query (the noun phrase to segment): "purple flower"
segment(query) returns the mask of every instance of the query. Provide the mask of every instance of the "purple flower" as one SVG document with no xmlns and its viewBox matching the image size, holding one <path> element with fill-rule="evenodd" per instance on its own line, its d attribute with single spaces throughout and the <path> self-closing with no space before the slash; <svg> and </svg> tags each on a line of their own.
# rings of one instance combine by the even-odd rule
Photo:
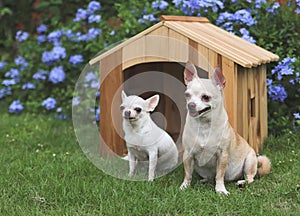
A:
<svg viewBox="0 0 300 216">
<path fill-rule="evenodd" d="M 115 35 L 115 30 L 112 30 L 110 33 L 111 36 Z"/>
<path fill-rule="evenodd" d="M 52 65 L 55 61 L 58 62 L 66 57 L 66 49 L 63 47 L 59 46 L 55 46 L 52 50 L 53 51 L 44 51 L 42 55 L 42 62 L 43 62 L 49 65 Z"/>
<path fill-rule="evenodd" d="M 89 16 L 88 19 L 88 23 L 93 23 L 94 22 L 99 23 L 101 19 L 101 15 L 93 15 L 93 14 Z"/>
<path fill-rule="evenodd" d="M 49 42 L 52 42 L 54 44 L 58 44 L 61 37 L 63 35 L 61 30 L 59 30 L 49 33 L 48 38 Z"/>
<path fill-rule="evenodd" d="M 0 99 L 4 98 L 6 95 L 11 95 L 12 94 L 11 89 L 11 88 L 12 87 L 9 86 L 5 87 L 1 89 L 0 90 Z"/>
<path fill-rule="evenodd" d="M 100 84 L 98 81 L 93 80 L 90 85 L 92 89 L 93 88 L 99 88 Z"/>
<path fill-rule="evenodd" d="M 35 85 L 29 82 L 24 84 L 23 84 L 22 88 L 23 90 L 28 89 L 35 89 Z"/>
<path fill-rule="evenodd" d="M 41 24 L 41 25 L 37 27 L 37 33 L 40 34 L 46 32 L 48 31 L 46 30 L 48 30 L 46 25 L 45 24 Z"/>
<path fill-rule="evenodd" d="M 60 83 L 58 82 L 63 82 L 65 80 L 66 76 L 65 72 L 64 71 L 62 66 L 58 66 L 60 67 L 54 67 L 50 72 L 49 77 L 49 81 L 50 81 L 55 84 Z"/>
<path fill-rule="evenodd" d="M 45 80 L 46 79 L 47 71 L 43 70 L 41 70 L 37 72 L 32 76 L 33 79 L 38 80 Z"/>
<path fill-rule="evenodd" d="M 19 113 L 24 109 L 23 105 L 21 104 L 19 100 L 16 100 L 12 102 L 9 107 L 9 112 L 12 113 L 18 114 Z"/>
<path fill-rule="evenodd" d="M 95 111 L 95 120 L 98 121 L 100 120 L 100 106 L 98 106 Z"/>
<path fill-rule="evenodd" d="M 14 61 L 16 65 L 20 65 L 21 66 L 21 70 L 25 69 L 29 64 L 28 63 L 23 57 L 20 56 L 16 58 L 15 59 Z"/>
<path fill-rule="evenodd" d="M 7 63 L 5 62 L 0 62 L 0 70 L 1 70 L 5 67 Z"/>
<path fill-rule="evenodd" d="M 168 6 L 168 2 L 167 2 L 163 0 L 157 0 L 154 2 L 152 2 L 152 8 L 155 10 L 159 10 L 157 9 L 163 10 Z"/>
<path fill-rule="evenodd" d="M 157 20 L 154 16 L 153 14 L 149 14 L 147 15 L 143 15 L 143 17 L 137 21 L 141 23 L 146 23 L 148 21 L 156 21 Z"/>
<path fill-rule="evenodd" d="M 294 72 L 294 70 L 291 65 L 293 63 L 296 61 L 296 58 L 285 57 L 280 63 L 279 61 L 278 65 L 270 72 L 274 75 L 275 74 L 277 74 L 277 78 L 278 80 L 282 80 L 282 76 L 285 75 L 292 75 Z"/>
<path fill-rule="evenodd" d="M 293 114 L 295 119 L 300 119 L 300 113 L 298 112 L 299 113 L 295 113 Z"/>
<path fill-rule="evenodd" d="M 261 8 L 261 5 L 267 2 L 266 1 L 266 0 L 255 0 L 255 4 L 254 2 L 255 8 L 257 8 L 257 9 Z"/>
<path fill-rule="evenodd" d="M 40 44 L 46 41 L 47 40 L 47 36 L 45 35 L 39 35 L 37 36 L 38 44 Z"/>
<path fill-rule="evenodd" d="M 99 2 L 95 1 L 91 1 L 88 5 L 88 12 L 92 14 L 93 13 L 96 11 L 100 10 L 101 8 L 101 4 Z"/>
<path fill-rule="evenodd" d="M 77 11 L 75 19 L 73 21 L 77 22 L 81 20 L 86 20 L 88 15 L 87 11 L 81 8 L 80 7 Z"/>
<path fill-rule="evenodd" d="M 276 85 L 278 86 L 271 85 L 268 90 L 268 94 L 273 101 L 280 100 L 282 103 L 287 98 L 287 94 L 285 88 L 280 84 Z"/>
<path fill-rule="evenodd" d="M 266 85 L 268 86 L 272 84 L 273 80 L 268 78 L 266 80 Z"/>
<path fill-rule="evenodd" d="M 5 77 L 16 78 L 18 78 L 20 73 L 18 69 L 14 68 L 12 68 L 7 72 L 5 73 Z"/>
<path fill-rule="evenodd" d="M 256 40 L 251 36 L 250 35 L 248 30 L 244 28 L 241 28 L 240 31 L 241 35 L 242 33 L 242 38 L 247 41 L 251 43 L 255 44 Z"/>
<path fill-rule="evenodd" d="M 280 3 L 276 2 L 275 1 L 273 5 L 270 9 L 270 7 L 267 8 L 267 12 L 272 13 L 272 14 L 276 11 L 277 11 L 278 8 L 280 8 Z"/>
<path fill-rule="evenodd" d="M 29 33 L 25 32 L 26 31 L 19 30 L 18 32 L 17 30 L 16 37 L 15 35 L 16 40 L 21 42 L 27 40 L 28 36 L 29 38 Z"/>
<path fill-rule="evenodd" d="M 77 65 L 82 63 L 83 61 L 83 56 L 81 55 L 74 55 L 69 58 L 69 62 L 74 65 Z"/>
<path fill-rule="evenodd" d="M 54 98 L 50 97 L 49 97 L 43 101 L 41 105 L 45 107 L 47 110 L 51 110 L 55 108 L 56 104 L 56 100 Z"/>
<path fill-rule="evenodd" d="M 14 79 L 9 79 L 11 80 L 4 80 L 2 81 L 2 85 L 7 86 L 14 85 L 18 82 Z"/>
<path fill-rule="evenodd" d="M 101 30 L 97 28 L 90 28 L 88 31 L 87 35 L 88 39 L 93 39 L 97 37 L 97 36 L 101 34 Z"/>
<path fill-rule="evenodd" d="M 92 72 L 88 72 L 85 77 L 85 82 L 90 82 L 94 80 L 98 80 L 97 76 Z"/>
<path fill-rule="evenodd" d="M 73 96 L 72 102 L 72 106 L 76 106 L 79 105 L 80 101 L 80 97 L 78 96 L 74 97 Z"/>
</svg>

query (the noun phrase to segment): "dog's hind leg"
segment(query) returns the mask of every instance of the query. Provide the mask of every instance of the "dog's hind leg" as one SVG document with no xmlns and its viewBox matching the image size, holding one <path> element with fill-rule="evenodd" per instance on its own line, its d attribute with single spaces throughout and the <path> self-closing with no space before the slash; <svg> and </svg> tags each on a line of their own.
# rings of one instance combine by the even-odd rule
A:
<svg viewBox="0 0 300 216">
<path fill-rule="evenodd" d="M 244 169 L 243 171 L 246 178 L 245 180 L 239 180 L 237 183 L 238 186 L 243 185 L 246 183 L 250 184 L 251 183 L 254 181 L 254 178 L 257 172 L 257 158 L 255 153 L 253 149 L 252 151 L 250 151 L 245 160 L 244 165 Z"/>
</svg>

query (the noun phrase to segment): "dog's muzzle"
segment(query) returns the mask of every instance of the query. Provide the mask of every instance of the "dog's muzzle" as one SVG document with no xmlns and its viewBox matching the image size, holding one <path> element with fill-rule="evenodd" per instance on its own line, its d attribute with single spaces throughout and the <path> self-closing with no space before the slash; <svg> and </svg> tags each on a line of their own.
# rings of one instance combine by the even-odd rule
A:
<svg viewBox="0 0 300 216">
<path fill-rule="evenodd" d="M 212 107 L 208 106 L 203 109 L 198 111 L 196 108 L 196 104 L 194 102 L 190 102 L 188 105 L 188 109 L 190 116 L 195 117 L 199 116 L 204 113 L 210 110 L 211 108 Z"/>
</svg>

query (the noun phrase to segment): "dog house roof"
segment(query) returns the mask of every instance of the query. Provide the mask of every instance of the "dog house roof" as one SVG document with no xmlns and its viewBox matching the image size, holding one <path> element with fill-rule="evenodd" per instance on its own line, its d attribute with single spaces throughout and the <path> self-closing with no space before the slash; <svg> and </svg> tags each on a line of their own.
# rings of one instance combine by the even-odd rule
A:
<svg viewBox="0 0 300 216">
<path fill-rule="evenodd" d="M 89 63 L 94 64 L 110 54 L 131 44 L 142 37 L 164 26 L 172 30 L 193 41 L 206 47 L 240 65 L 248 68 L 278 60 L 278 56 L 262 48 L 224 30 L 210 23 L 208 19 L 203 17 L 174 16 L 161 16 L 161 22 L 158 23 L 140 33 L 110 49 L 91 60 Z"/>
</svg>

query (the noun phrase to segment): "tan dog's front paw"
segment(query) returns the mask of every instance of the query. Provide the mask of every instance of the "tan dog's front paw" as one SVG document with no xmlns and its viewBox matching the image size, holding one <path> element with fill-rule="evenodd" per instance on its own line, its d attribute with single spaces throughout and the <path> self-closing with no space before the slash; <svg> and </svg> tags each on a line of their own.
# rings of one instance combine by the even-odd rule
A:
<svg viewBox="0 0 300 216">
<path fill-rule="evenodd" d="M 224 186 L 216 186 L 215 190 L 216 190 L 217 193 L 220 193 L 227 196 L 231 194 L 228 192 Z"/>
</svg>

